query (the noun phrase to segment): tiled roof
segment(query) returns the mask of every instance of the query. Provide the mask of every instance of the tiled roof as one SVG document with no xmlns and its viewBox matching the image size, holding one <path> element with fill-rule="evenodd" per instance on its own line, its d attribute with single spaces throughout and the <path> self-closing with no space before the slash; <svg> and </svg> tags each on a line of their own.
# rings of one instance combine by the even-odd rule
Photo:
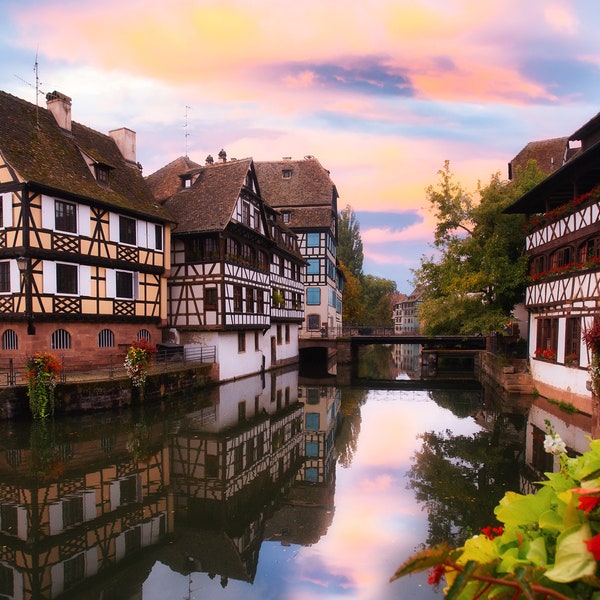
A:
<svg viewBox="0 0 600 600">
<path fill-rule="evenodd" d="M 280 161 L 259 162 L 255 163 L 261 194 L 264 200 L 274 208 L 283 209 L 294 207 L 324 206 L 337 211 L 337 190 L 329 175 L 317 159 L 311 157 L 300 160 L 285 159 Z M 293 226 L 299 226 L 298 222 Z"/>
<path fill-rule="evenodd" d="M 251 158 L 212 164 L 202 167 L 182 156 L 146 178 L 148 183 L 155 196 L 161 201 L 177 223 L 173 233 L 191 233 L 205 231 L 223 231 L 231 219 L 238 198 L 245 181 L 246 175 L 252 164 Z M 191 187 L 183 189 L 181 175 L 193 174 L 194 178 Z"/>
<path fill-rule="evenodd" d="M 539 169 L 548 175 L 562 166 L 565 158 L 569 160 L 571 151 L 567 152 L 568 146 L 568 137 L 561 137 L 552 139 L 529 142 L 510 162 L 511 170 L 510 177 L 514 178 L 518 167 L 524 169 L 530 160 L 535 160 Z"/>
<path fill-rule="evenodd" d="M 162 220 L 170 220 L 168 213 L 156 203 L 139 169 L 128 164 L 111 137 L 72 121 L 71 133 L 62 130 L 49 110 L 32 104 L 9 94 L 0 91 L 0 151 L 11 167 L 28 183 L 92 201 L 97 201 L 120 210 L 149 216 Z M 86 153 L 96 161 L 111 167 L 108 187 L 98 183 L 85 162 L 80 150 Z"/>
</svg>

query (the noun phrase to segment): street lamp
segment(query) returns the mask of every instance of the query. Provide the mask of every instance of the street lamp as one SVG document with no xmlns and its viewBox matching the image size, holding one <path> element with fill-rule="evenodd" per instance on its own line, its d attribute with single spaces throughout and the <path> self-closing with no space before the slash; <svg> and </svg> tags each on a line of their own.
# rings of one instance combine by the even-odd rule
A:
<svg viewBox="0 0 600 600">
<path fill-rule="evenodd" d="M 30 283 L 29 260 L 26 256 L 19 256 L 16 260 L 19 271 L 23 281 L 23 289 L 25 296 L 25 310 L 27 321 L 27 335 L 35 335 L 35 327 L 33 324 L 31 287 Z"/>
</svg>

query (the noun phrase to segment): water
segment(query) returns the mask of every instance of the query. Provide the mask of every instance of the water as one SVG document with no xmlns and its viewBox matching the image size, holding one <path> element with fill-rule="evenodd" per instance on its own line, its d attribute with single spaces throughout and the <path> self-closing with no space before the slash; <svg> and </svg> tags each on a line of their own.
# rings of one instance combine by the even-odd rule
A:
<svg viewBox="0 0 600 600">
<path fill-rule="evenodd" d="M 296 370 L 229 383 L 188 398 L 179 398 L 125 412 L 59 420 L 51 423 L 7 423 L 0 425 L 0 540 L 0 597 L 164 600 L 168 598 L 271 600 L 399 599 L 426 600 L 444 595 L 427 584 L 427 573 L 388 583 L 396 568 L 417 548 L 446 539 L 459 544 L 467 534 L 493 522 L 493 507 L 506 490 L 520 488 L 520 469 L 514 466 L 524 459 L 525 414 L 521 411 L 501 411 L 485 390 L 365 390 L 300 379 Z"/>
</svg>

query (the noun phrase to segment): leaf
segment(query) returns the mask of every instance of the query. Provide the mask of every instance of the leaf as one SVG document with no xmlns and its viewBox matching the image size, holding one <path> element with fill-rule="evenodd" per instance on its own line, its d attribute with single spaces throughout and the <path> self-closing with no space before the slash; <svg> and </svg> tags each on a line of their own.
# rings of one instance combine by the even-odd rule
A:
<svg viewBox="0 0 600 600">
<path fill-rule="evenodd" d="M 563 522 L 562 518 L 556 511 L 551 509 L 546 511 L 540 515 L 539 524 L 542 529 L 551 530 L 555 532 L 560 532 L 563 527 Z"/>
<path fill-rule="evenodd" d="M 515 579 L 519 582 L 521 586 L 521 590 L 526 598 L 529 600 L 534 600 L 533 592 L 528 581 L 526 577 L 527 570 L 520 568 L 515 572 Z"/>
<path fill-rule="evenodd" d="M 421 572 L 444 562 L 453 549 L 447 543 L 444 543 L 419 551 L 407 559 L 396 571 L 390 580 L 392 582 L 400 578 L 414 573 Z"/>
<path fill-rule="evenodd" d="M 567 530 L 566 530 L 557 537 L 557 547 L 554 567 L 546 572 L 546 577 L 553 581 L 567 583 L 578 579 L 585 576 L 595 575 L 596 567 L 596 562 L 592 554 L 587 551 L 584 541 L 592 538 L 591 530 L 587 522 Z"/>
<path fill-rule="evenodd" d="M 547 564 L 547 553 L 545 544 L 545 540 L 543 537 L 539 537 L 531 541 L 529 549 L 527 553 L 527 559 L 532 563 L 537 566 L 545 567 Z"/>
<path fill-rule="evenodd" d="M 458 600 L 461 593 L 470 582 L 470 577 L 477 568 L 477 561 L 469 561 L 464 567 L 464 572 L 458 574 L 455 579 L 452 585 L 446 594 L 446 600 Z"/>
<path fill-rule="evenodd" d="M 538 523 L 542 514 L 551 508 L 551 502 L 554 497 L 554 493 L 552 489 L 546 487 L 542 487 L 537 494 L 525 496 L 514 492 L 507 492 L 495 509 L 495 513 L 498 520 L 504 523 L 508 526 L 517 526 Z"/>
</svg>

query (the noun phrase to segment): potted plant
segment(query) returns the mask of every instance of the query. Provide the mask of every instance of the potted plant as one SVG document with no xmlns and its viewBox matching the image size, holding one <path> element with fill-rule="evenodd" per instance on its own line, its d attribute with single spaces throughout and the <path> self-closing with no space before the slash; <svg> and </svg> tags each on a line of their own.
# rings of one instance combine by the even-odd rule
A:
<svg viewBox="0 0 600 600">
<path fill-rule="evenodd" d="M 141 339 L 132 343 L 128 350 L 124 364 L 128 375 L 134 387 L 139 388 L 143 388 L 152 361 L 152 357 L 156 351 L 155 347 L 145 340 Z"/>
</svg>

